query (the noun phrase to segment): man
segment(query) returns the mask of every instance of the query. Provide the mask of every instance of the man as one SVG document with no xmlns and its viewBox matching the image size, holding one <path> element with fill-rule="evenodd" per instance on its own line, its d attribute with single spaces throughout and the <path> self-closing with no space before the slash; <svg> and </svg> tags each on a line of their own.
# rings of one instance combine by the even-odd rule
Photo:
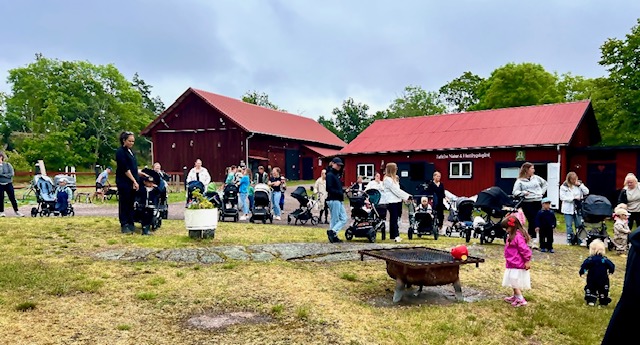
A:
<svg viewBox="0 0 640 345">
<path fill-rule="evenodd" d="M 269 178 L 269 174 L 265 171 L 264 165 L 263 167 L 262 165 L 258 167 L 258 171 L 255 176 L 254 181 L 254 183 L 258 184 L 259 183 L 265 184 L 268 183 Z"/>
<path fill-rule="evenodd" d="M 340 176 L 343 165 L 342 160 L 338 157 L 334 157 L 330 163 L 326 178 L 327 202 L 331 216 L 330 227 L 327 231 L 328 238 L 330 243 L 338 243 L 342 242 L 337 235 L 347 222 L 347 215 L 343 204 L 344 196 L 342 181 L 340 180 Z"/>
<path fill-rule="evenodd" d="M 108 181 L 108 177 L 111 172 L 112 171 L 110 167 L 107 167 L 104 171 L 100 173 L 98 177 L 96 179 L 96 193 L 99 194 L 103 194 L 104 192 L 104 187 L 107 185 Z"/>
</svg>

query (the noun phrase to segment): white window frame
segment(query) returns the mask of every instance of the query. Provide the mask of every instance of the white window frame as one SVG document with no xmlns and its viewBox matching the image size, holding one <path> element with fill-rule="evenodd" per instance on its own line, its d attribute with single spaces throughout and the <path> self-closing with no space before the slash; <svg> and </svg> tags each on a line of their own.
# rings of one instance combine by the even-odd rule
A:
<svg viewBox="0 0 640 345">
<path fill-rule="evenodd" d="M 461 161 L 459 162 L 450 162 L 449 169 L 449 178 L 452 179 L 471 179 L 472 177 L 473 162 L 471 161 Z M 469 167 L 469 174 L 465 175 L 462 174 L 464 165 L 468 165 Z M 454 166 L 458 166 L 457 167 L 459 174 L 453 175 Z"/>
<path fill-rule="evenodd" d="M 356 167 L 356 178 L 359 176 L 363 176 L 363 182 L 368 182 L 373 180 L 375 175 L 375 169 L 374 164 L 358 164 Z M 368 175 L 367 172 L 371 172 Z"/>
</svg>

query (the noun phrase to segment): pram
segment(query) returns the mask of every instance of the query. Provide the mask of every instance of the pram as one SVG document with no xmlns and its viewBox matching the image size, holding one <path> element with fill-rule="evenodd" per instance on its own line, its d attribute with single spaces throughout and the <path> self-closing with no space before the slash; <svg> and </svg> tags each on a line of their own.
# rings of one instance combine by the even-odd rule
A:
<svg viewBox="0 0 640 345">
<path fill-rule="evenodd" d="M 271 188 L 267 184 L 263 183 L 257 183 L 254 188 L 254 202 L 252 210 L 251 209 L 252 214 L 250 218 L 250 223 L 261 219 L 263 224 L 268 220 L 273 224 L 273 216 L 271 212 Z"/>
<path fill-rule="evenodd" d="M 365 191 L 357 190 L 348 190 L 346 193 L 350 203 L 352 223 L 345 231 L 345 239 L 351 240 L 355 237 L 366 237 L 371 243 L 375 242 L 378 230 L 381 234 L 381 237 L 384 241 L 386 237 L 386 227 L 384 219 L 381 218 L 376 209 L 381 197 L 380 191 L 376 189 L 370 189 Z"/>
<path fill-rule="evenodd" d="M 239 195 L 239 191 L 238 187 L 234 184 L 227 184 L 224 186 L 222 199 L 223 205 L 221 209 L 220 216 L 220 220 L 225 221 L 226 218 L 229 217 L 233 218 L 233 221 L 236 222 L 239 220 L 239 212 L 238 207 Z"/>
<path fill-rule="evenodd" d="M 140 189 L 135 193 L 134 212 L 134 221 L 142 223 L 143 229 L 143 235 L 145 232 L 144 226 L 147 226 L 151 228 L 146 230 L 155 230 L 161 227 L 163 217 L 161 212 L 166 209 L 161 208 L 161 203 L 162 195 L 165 194 L 164 199 L 166 204 L 166 193 L 163 193 L 161 187 L 157 185 L 148 191 L 144 185 L 144 178 L 140 178 Z M 146 168 L 141 171 L 148 175 L 154 184 L 161 184 L 161 182 L 159 174 L 151 169 Z"/>
<path fill-rule="evenodd" d="M 34 177 L 33 186 L 36 196 L 37 206 L 32 208 L 30 213 L 33 218 L 39 215 L 42 217 L 52 215 L 50 214 L 58 215 L 56 214 L 72 216 L 75 214 L 71 201 L 73 200 L 68 200 L 66 212 L 57 212 L 55 208 L 56 206 L 56 189 L 53 181 L 46 175 L 39 174 Z"/>
<path fill-rule="evenodd" d="M 439 231 L 438 233 L 439 226 L 437 218 L 435 215 L 436 196 L 432 195 L 416 195 L 408 205 L 409 221 L 408 238 L 412 240 L 414 232 L 419 238 L 426 235 L 433 235 L 435 240 L 437 240 L 439 236 Z M 422 197 L 426 197 L 428 201 L 427 208 L 425 209 L 420 208 Z"/>
<path fill-rule="evenodd" d="M 467 232 L 472 232 L 474 227 L 473 224 L 473 213 L 475 200 L 469 198 L 461 197 L 451 202 L 449 210 L 448 220 L 451 224 L 446 227 L 445 232 L 446 236 L 452 237 L 453 232 L 458 232 L 460 237 L 465 237 Z"/>
<path fill-rule="evenodd" d="M 570 243 L 574 245 L 580 245 L 585 239 L 587 248 L 594 239 L 600 239 L 607 245 L 609 250 L 613 250 L 615 245 L 609 236 L 607 231 L 607 227 L 605 221 L 607 218 L 611 217 L 613 212 L 611 203 L 607 198 L 599 195 L 588 195 L 585 199 L 575 204 L 575 209 L 576 215 L 581 216 L 583 223 L 575 229 Z"/>
<path fill-rule="evenodd" d="M 484 212 L 484 216 L 481 222 L 474 222 L 474 226 L 475 236 L 480 236 L 480 244 L 488 243 L 492 243 L 495 238 L 501 238 L 506 241 L 506 232 L 501 226 L 502 220 L 511 213 L 516 212 L 521 203 L 524 198 L 519 198 L 515 200 L 512 196 L 507 195 L 500 187 L 494 186 L 484 190 L 479 193 L 473 206 Z M 471 231 L 466 231 L 465 237 L 467 244 L 470 240 L 471 236 Z"/>
<path fill-rule="evenodd" d="M 319 217 L 312 215 L 312 210 L 316 205 L 318 201 L 314 198 L 309 198 L 306 188 L 303 186 L 298 186 L 291 194 L 292 197 L 296 199 L 299 203 L 299 207 L 288 215 L 287 220 L 287 224 L 291 223 L 292 219 L 295 219 L 294 224 L 295 225 L 299 223 L 303 225 L 310 221 L 312 225 L 316 225 L 319 221 Z"/>
<path fill-rule="evenodd" d="M 186 198 L 187 208 L 190 203 L 194 201 L 193 194 L 193 192 L 197 190 L 204 195 L 205 191 L 205 187 L 203 183 L 197 180 L 193 180 L 195 181 L 190 181 L 187 185 L 187 200 Z"/>
</svg>

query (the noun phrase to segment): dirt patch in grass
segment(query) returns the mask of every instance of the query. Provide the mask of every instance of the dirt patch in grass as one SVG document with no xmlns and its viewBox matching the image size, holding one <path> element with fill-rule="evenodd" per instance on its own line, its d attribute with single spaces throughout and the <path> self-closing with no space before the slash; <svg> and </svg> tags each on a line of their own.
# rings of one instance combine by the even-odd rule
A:
<svg viewBox="0 0 640 345">
<path fill-rule="evenodd" d="M 195 329 L 212 331 L 225 329 L 230 326 L 241 324 L 258 324 L 270 322 L 273 320 L 268 316 L 262 315 L 251 312 L 243 311 L 238 312 L 218 313 L 208 313 L 192 316 L 186 321 L 186 325 Z"/>
<path fill-rule="evenodd" d="M 498 298 L 495 293 L 467 287 L 462 288 L 464 301 L 456 301 L 455 291 L 451 285 L 445 285 L 443 286 L 438 286 L 424 287 L 422 291 L 418 294 L 418 289 L 414 287 L 406 291 L 401 301 L 397 303 L 393 303 L 392 299 L 393 295 L 393 288 L 386 289 L 384 295 L 374 296 L 367 299 L 366 303 L 376 307 L 416 306 L 442 305 L 443 306 L 459 303 L 471 303 L 486 300 L 494 300 Z"/>
</svg>

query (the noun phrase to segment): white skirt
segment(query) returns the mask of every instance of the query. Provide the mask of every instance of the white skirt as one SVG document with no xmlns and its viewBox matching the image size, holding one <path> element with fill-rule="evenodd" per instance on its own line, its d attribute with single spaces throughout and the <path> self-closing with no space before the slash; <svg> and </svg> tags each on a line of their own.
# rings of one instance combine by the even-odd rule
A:
<svg viewBox="0 0 640 345">
<path fill-rule="evenodd" d="M 502 285 L 504 287 L 514 288 L 517 289 L 526 290 L 531 289 L 531 283 L 529 270 L 521 269 L 509 268 L 505 270 Z"/>
</svg>

